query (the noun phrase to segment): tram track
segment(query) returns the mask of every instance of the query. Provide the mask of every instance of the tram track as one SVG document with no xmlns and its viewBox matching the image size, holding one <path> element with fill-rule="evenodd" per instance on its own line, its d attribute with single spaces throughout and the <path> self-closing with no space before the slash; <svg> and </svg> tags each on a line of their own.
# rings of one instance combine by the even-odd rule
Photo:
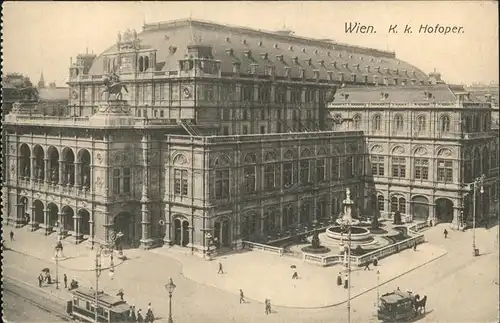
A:
<svg viewBox="0 0 500 323">
<path fill-rule="evenodd" d="M 40 295 L 41 291 L 34 291 L 34 288 L 25 286 L 20 282 L 15 282 L 17 281 L 4 275 L 3 280 L 3 292 L 17 297 L 36 307 L 41 310 L 50 314 L 51 315 L 60 319 L 59 322 L 73 322 L 72 318 L 68 314 L 64 312 L 64 305 L 54 301 L 47 299 L 47 297 Z"/>
</svg>

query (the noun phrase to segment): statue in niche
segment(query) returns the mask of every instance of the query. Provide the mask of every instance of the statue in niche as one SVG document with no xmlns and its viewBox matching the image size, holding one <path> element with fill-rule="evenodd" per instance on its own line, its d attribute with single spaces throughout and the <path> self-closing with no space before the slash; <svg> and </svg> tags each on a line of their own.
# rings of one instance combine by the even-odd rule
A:
<svg viewBox="0 0 500 323">
<path fill-rule="evenodd" d="M 58 175 L 56 170 L 54 167 L 52 170 L 51 179 L 54 184 L 57 183 L 58 179 Z"/>
<path fill-rule="evenodd" d="M 69 172 L 67 174 L 67 184 L 68 186 L 73 184 L 72 178 L 72 174 L 73 173 Z"/>
<path fill-rule="evenodd" d="M 43 179 L 43 172 L 41 167 L 38 167 L 37 170 L 37 176 L 39 179 Z"/>
<path fill-rule="evenodd" d="M 29 169 L 27 165 L 26 164 L 24 168 L 24 172 L 23 176 L 29 177 Z"/>
<path fill-rule="evenodd" d="M 85 173 L 83 176 L 83 181 L 82 179 L 83 185 L 84 188 L 90 187 L 89 186 L 88 176 Z"/>
</svg>

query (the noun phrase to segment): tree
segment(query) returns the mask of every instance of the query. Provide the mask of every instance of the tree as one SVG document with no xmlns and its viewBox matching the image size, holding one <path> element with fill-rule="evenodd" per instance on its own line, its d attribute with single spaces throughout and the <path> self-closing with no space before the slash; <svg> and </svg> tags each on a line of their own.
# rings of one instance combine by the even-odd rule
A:
<svg viewBox="0 0 500 323">
<path fill-rule="evenodd" d="M 379 227 L 378 215 L 375 213 L 373 213 L 371 221 L 371 225 L 372 229 L 378 229 Z"/>
<path fill-rule="evenodd" d="M 396 212 L 395 210 L 394 216 L 394 220 L 393 224 L 401 224 L 401 213 L 398 209 Z"/>
</svg>

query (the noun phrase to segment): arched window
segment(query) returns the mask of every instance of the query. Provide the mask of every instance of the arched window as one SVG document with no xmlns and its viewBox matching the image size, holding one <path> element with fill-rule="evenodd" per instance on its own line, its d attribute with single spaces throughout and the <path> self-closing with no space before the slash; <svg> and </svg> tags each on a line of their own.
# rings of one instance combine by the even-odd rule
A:
<svg viewBox="0 0 500 323">
<path fill-rule="evenodd" d="M 377 198 L 378 210 L 380 211 L 384 211 L 385 209 L 384 196 L 382 195 L 378 195 Z"/>
<path fill-rule="evenodd" d="M 406 212 L 406 200 L 404 199 L 406 198 L 393 196 L 391 199 L 391 212 L 395 212 L 399 210 L 402 214 L 405 214 Z"/>
<path fill-rule="evenodd" d="M 474 168 L 473 175 L 475 177 L 480 176 L 481 172 L 481 168 L 480 153 L 478 148 L 477 147 L 474 151 L 473 164 L 473 170 Z"/>
<path fill-rule="evenodd" d="M 403 121 L 403 116 L 401 114 L 397 114 L 394 118 L 394 131 L 399 132 L 403 131 L 404 122 Z"/>
<path fill-rule="evenodd" d="M 354 129 L 359 129 L 361 126 L 361 116 L 358 114 L 356 114 L 353 118 L 353 123 Z"/>
<path fill-rule="evenodd" d="M 489 171 L 489 155 L 488 148 L 484 148 L 483 150 L 482 161 L 482 174 L 483 174 L 487 175 Z"/>
<path fill-rule="evenodd" d="M 140 58 L 139 56 L 138 63 L 138 68 L 139 72 L 142 72 L 144 69 L 144 63 L 142 55 Z"/>
<path fill-rule="evenodd" d="M 380 131 L 381 129 L 381 115 L 378 114 L 373 117 L 373 122 L 372 127 L 373 131 Z"/>
<path fill-rule="evenodd" d="M 244 189 L 245 193 L 255 193 L 256 191 L 256 165 L 255 167 L 256 160 L 256 156 L 252 153 L 245 155 L 245 161 L 244 159 L 245 164 L 247 164 L 244 168 Z"/>
<path fill-rule="evenodd" d="M 426 117 L 422 115 L 421 115 L 417 117 L 417 132 L 421 133 L 426 131 Z"/>
<path fill-rule="evenodd" d="M 144 59 L 144 71 L 147 71 L 149 67 L 149 58 L 146 56 Z"/>
<path fill-rule="evenodd" d="M 481 130 L 481 119 L 480 115 L 476 115 L 475 117 L 474 115 L 474 132 L 480 132 Z"/>
<path fill-rule="evenodd" d="M 442 133 L 446 133 L 450 131 L 450 119 L 448 115 L 443 115 L 440 119 L 440 130 Z"/>
</svg>

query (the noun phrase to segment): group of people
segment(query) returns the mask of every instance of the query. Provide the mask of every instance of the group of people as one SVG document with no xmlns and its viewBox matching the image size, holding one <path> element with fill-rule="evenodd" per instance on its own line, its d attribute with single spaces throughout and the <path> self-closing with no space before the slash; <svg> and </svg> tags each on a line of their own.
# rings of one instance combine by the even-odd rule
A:
<svg viewBox="0 0 500 323">
<path fill-rule="evenodd" d="M 346 272 L 345 277 L 343 282 L 342 278 L 342 274 L 343 273 L 339 272 L 337 278 L 337 286 L 341 286 L 344 285 L 344 289 L 347 289 L 349 286 L 349 280 L 348 275 Z"/>
<path fill-rule="evenodd" d="M 267 298 L 266 297 L 264 304 L 265 302 L 265 314 L 267 315 L 272 313 L 271 306 L 271 300 Z M 241 289 L 239 290 L 240 294 L 240 304 L 245 303 L 247 303 L 245 299 L 243 290 Z"/>
<path fill-rule="evenodd" d="M 128 319 L 129 322 L 142 322 L 146 323 L 149 322 L 153 322 L 155 319 L 151 306 L 151 303 L 148 304 L 148 309 L 145 316 L 143 316 L 141 308 L 136 312 L 135 306 L 130 306 L 129 310 Z"/>
</svg>

